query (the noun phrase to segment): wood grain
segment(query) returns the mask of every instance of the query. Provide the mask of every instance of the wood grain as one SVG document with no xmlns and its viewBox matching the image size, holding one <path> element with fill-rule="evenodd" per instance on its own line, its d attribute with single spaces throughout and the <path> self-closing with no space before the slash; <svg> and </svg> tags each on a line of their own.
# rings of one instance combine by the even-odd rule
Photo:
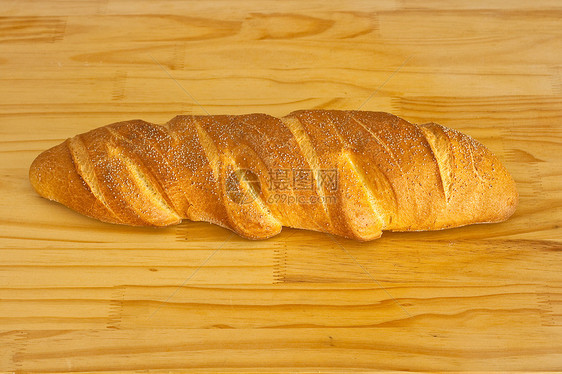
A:
<svg viewBox="0 0 562 374">
<path fill-rule="evenodd" d="M 0 239 L 0 372 L 176 371 L 223 372 L 503 371 L 562 371 L 562 229 L 562 124 L 562 8 L 558 1 L 492 1 L 454 2 L 397 0 L 383 3 L 368 1 L 166 1 L 96 0 L 77 2 L 36 0 L 4 3 L 0 23 Z M 417 123 L 434 121 L 476 137 L 501 158 L 517 182 L 521 203 L 510 221 L 492 225 L 477 225 L 437 232 L 387 233 L 372 243 L 359 243 L 318 233 L 287 229 L 273 239 L 257 242 L 245 240 L 211 224 L 187 222 L 164 229 L 135 228 L 103 224 L 38 197 L 26 177 L 31 161 L 42 151 L 75 134 L 116 121 L 138 118 L 161 123 L 180 113 L 205 114 L 263 112 L 278 116 L 303 108 L 359 109 L 389 111 Z"/>
</svg>

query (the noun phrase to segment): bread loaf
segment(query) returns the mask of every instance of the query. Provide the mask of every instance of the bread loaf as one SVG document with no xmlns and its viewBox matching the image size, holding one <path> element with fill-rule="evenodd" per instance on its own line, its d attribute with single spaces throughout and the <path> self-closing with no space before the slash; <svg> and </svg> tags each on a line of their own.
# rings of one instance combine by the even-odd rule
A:
<svg viewBox="0 0 562 374">
<path fill-rule="evenodd" d="M 513 180 L 499 160 L 484 146 L 468 136 L 434 123 L 415 125 L 389 113 L 361 111 L 301 110 L 278 119 L 265 114 L 194 116 L 178 116 L 162 126 L 139 120 L 114 123 L 71 138 L 39 155 L 30 167 L 30 181 L 39 195 L 63 204 L 83 214 L 106 222 L 131 225 L 167 226 L 179 223 L 184 219 L 210 222 L 232 230 L 245 238 L 264 239 L 278 234 L 283 226 L 324 232 L 359 240 L 370 240 L 380 237 L 382 230 L 403 231 L 437 230 L 470 224 L 503 221 L 513 214 L 518 201 L 518 194 Z"/>
</svg>

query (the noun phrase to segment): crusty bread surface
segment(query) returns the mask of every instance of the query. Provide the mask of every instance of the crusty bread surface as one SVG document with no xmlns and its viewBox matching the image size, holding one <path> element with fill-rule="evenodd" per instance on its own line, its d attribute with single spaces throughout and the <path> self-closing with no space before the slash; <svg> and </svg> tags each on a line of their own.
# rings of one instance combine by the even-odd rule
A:
<svg viewBox="0 0 562 374">
<path fill-rule="evenodd" d="M 380 112 L 324 110 L 301 110 L 280 118 L 262 114 L 197 116 L 193 115 L 179 116 L 162 125 L 135 120 L 111 124 L 73 137 L 39 155 L 32 163 L 29 174 L 31 184 L 41 196 L 58 202 L 80 213 L 106 222 L 142 226 L 166 226 L 179 223 L 184 219 L 214 223 L 251 239 L 265 239 L 278 234 L 283 226 L 319 231 L 363 241 L 379 238 L 383 230 L 402 231 L 438 230 L 472 224 L 504 221 L 513 214 L 519 200 L 514 180 L 494 154 L 469 136 L 434 123 L 415 125 L 391 114 Z"/>
</svg>

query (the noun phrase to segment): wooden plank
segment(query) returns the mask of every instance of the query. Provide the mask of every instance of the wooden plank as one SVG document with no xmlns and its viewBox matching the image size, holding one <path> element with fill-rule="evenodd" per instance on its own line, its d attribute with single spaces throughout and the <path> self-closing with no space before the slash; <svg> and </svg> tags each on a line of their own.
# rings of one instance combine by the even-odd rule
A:
<svg viewBox="0 0 562 374">
<path fill-rule="evenodd" d="M 527 357 L 534 356 L 544 371 L 557 371 L 560 367 L 560 328 L 521 329 L 516 334 L 505 329 L 489 327 L 467 332 L 454 329 L 397 328 L 396 327 L 358 329 L 354 328 L 256 329 L 249 329 L 242 333 L 236 329 L 163 329 L 141 330 L 61 330 L 27 331 L 22 350 L 18 355 L 20 362 L 15 368 L 24 371 L 42 371 L 145 370 L 149 369 L 164 370 L 182 369 L 212 372 L 214 368 L 220 367 L 227 371 L 323 371 L 327 372 L 346 371 L 462 371 L 468 369 L 479 371 L 528 371 L 531 367 Z M 526 337 L 514 344 L 522 332 Z"/>
</svg>

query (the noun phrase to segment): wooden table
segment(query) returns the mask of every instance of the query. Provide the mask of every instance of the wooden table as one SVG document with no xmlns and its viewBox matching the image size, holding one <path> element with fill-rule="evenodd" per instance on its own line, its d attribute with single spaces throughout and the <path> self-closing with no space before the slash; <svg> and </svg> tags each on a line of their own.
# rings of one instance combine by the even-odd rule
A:
<svg viewBox="0 0 562 374">
<path fill-rule="evenodd" d="M 72 2 L 36 0 L 29 2 L 2 1 L 0 24 L 0 204 L 2 216 L 0 258 L 0 371 L 90 371 L 155 370 L 324 372 L 390 370 L 429 371 L 562 371 L 562 166 L 562 6 L 558 1 L 493 1 L 451 2 L 399 0 L 377 4 L 371 1 L 153 1 L 109 0 Z M 435 121 L 474 136 L 499 156 L 516 179 L 521 197 L 517 213 L 505 223 L 423 233 L 385 233 L 381 239 L 366 244 L 331 237 L 324 234 L 287 229 L 269 241 L 247 241 L 211 224 L 186 222 L 166 229 L 130 228 L 97 222 L 37 196 L 27 180 L 29 164 L 40 152 L 73 135 L 112 122 L 135 118 L 161 123 L 178 114 L 265 112 L 276 116 L 304 108 L 365 109 L 391 112 L 417 123 Z"/>
</svg>

